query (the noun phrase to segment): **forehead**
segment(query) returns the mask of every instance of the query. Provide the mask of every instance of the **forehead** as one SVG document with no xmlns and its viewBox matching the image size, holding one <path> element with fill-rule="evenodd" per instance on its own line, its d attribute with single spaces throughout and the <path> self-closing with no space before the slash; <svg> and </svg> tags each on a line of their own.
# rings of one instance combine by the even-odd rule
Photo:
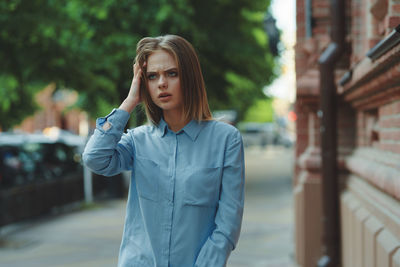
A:
<svg viewBox="0 0 400 267">
<path fill-rule="evenodd" d="M 149 55 L 147 62 L 147 72 L 152 71 L 158 71 L 165 70 L 173 68 L 177 68 L 177 64 L 175 59 L 171 54 L 164 50 L 157 50 L 155 51 Z"/>
</svg>

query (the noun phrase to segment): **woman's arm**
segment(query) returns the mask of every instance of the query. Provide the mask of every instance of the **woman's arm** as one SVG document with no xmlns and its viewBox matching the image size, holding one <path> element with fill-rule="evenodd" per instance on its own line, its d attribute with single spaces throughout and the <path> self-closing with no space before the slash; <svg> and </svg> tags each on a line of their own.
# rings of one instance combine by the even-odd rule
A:
<svg viewBox="0 0 400 267">
<path fill-rule="evenodd" d="M 140 93 L 140 87 L 141 77 L 143 72 L 138 63 L 136 62 L 133 67 L 134 76 L 131 85 L 130 90 L 127 97 L 120 106 L 119 109 L 125 110 L 129 113 L 131 113 L 137 105 L 141 102 Z M 146 66 L 146 62 L 143 66 L 144 67 Z"/>
<path fill-rule="evenodd" d="M 132 139 L 130 136 L 131 133 L 123 134 L 124 128 L 129 118 L 129 113 L 120 109 L 114 109 L 107 117 L 97 119 L 96 124 L 96 129 L 86 145 L 85 149 L 82 156 L 84 164 L 94 172 L 106 176 L 112 176 L 131 168 L 133 161 L 134 147 Z"/>
<path fill-rule="evenodd" d="M 141 101 L 139 91 L 142 71 L 138 63 L 135 63 L 133 67 L 134 76 L 132 80 L 131 86 L 127 97 L 120 106 L 119 109 L 115 109 L 106 117 L 97 119 L 94 133 L 86 145 L 83 155 L 83 160 L 86 165 L 96 173 L 107 176 L 111 176 L 130 169 L 132 165 L 134 152 L 134 146 L 132 138 L 129 133 L 123 135 L 123 131 L 129 118 L 130 114 L 133 110 Z"/>
<path fill-rule="evenodd" d="M 222 183 L 218 208 L 215 219 L 216 227 L 212 234 L 207 240 L 200 251 L 195 266 L 198 267 L 207 267 L 205 266 L 221 267 L 225 266 L 228 258 L 231 252 L 235 247 L 239 238 L 243 213 L 244 201 L 244 158 L 243 143 L 238 130 L 234 137 L 230 142 L 225 152 L 225 156 L 224 167 L 222 177 Z"/>
</svg>

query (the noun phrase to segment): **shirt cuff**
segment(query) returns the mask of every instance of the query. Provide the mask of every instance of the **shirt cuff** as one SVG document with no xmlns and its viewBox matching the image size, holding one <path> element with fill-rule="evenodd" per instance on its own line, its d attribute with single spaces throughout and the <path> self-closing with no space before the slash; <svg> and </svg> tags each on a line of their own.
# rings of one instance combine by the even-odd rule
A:
<svg viewBox="0 0 400 267">
<path fill-rule="evenodd" d="M 227 260 L 230 254 L 234 247 L 229 241 L 222 233 L 218 232 L 214 232 L 208 239 L 203 246 L 200 251 L 194 267 L 207 267 L 209 266 L 222 267 L 226 266 Z"/>
<path fill-rule="evenodd" d="M 104 117 L 98 118 L 96 121 L 96 128 L 100 131 L 104 133 L 113 130 L 119 131 L 123 131 L 129 119 L 130 115 L 127 111 L 120 109 L 116 109 L 114 108 L 111 113 Z M 110 126 L 105 129 L 104 130 L 103 126 L 107 121 L 109 125 Z"/>
</svg>

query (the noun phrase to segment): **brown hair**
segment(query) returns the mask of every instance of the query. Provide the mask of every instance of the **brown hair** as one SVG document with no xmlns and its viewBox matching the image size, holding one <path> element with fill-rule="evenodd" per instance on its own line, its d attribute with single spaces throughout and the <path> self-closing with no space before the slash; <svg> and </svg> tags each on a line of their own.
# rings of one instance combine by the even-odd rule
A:
<svg viewBox="0 0 400 267">
<path fill-rule="evenodd" d="M 146 70 L 143 65 L 151 54 L 157 50 L 163 50 L 171 54 L 176 60 L 178 67 L 178 74 L 183 96 L 183 111 L 184 119 L 188 121 L 193 119 L 198 121 L 207 120 L 211 120 L 212 118 L 207 99 L 205 85 L 199 61 L 196 53 L 192 45 L 182 37 L 174 35 L 167 35 L 156 37 L 147 37 L 140 40 L 137 45 L 136 54 L 136 60 L 142 69 L 142 76 L 140 92 L 148 119 L 157 126 L 162 116 L 162 109 L 157 106 L 152 100 L 147 87 L 147 83 Z"/>
</svg>

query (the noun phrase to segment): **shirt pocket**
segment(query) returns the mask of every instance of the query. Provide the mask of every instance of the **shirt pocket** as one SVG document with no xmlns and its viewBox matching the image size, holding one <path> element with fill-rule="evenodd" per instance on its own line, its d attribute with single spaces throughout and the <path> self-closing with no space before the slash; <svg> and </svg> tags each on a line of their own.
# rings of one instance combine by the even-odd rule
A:
<svg viewBox="0 0 400 267">
<path fill-rule="evenodd" d="M 149 200 L 154 201 L 158 201 L 159 182 L 158 184 L 160 172 L 160 166 L 155 161 L 138 156 L 135 159 L 135 170 L 134 168 L 135 175 L 135 179 L 138 193 L 139 197 Z"/>
<path fill-rule="evenodd" d="M 221 168 L 217 167 L 213 168 L 196 168 L 188 170 L 188 172 L 185 176 L 184 185 L 184 204 L 194 206 L 213 207 L 217 206 L 219 200 Z"/>
</svg>

